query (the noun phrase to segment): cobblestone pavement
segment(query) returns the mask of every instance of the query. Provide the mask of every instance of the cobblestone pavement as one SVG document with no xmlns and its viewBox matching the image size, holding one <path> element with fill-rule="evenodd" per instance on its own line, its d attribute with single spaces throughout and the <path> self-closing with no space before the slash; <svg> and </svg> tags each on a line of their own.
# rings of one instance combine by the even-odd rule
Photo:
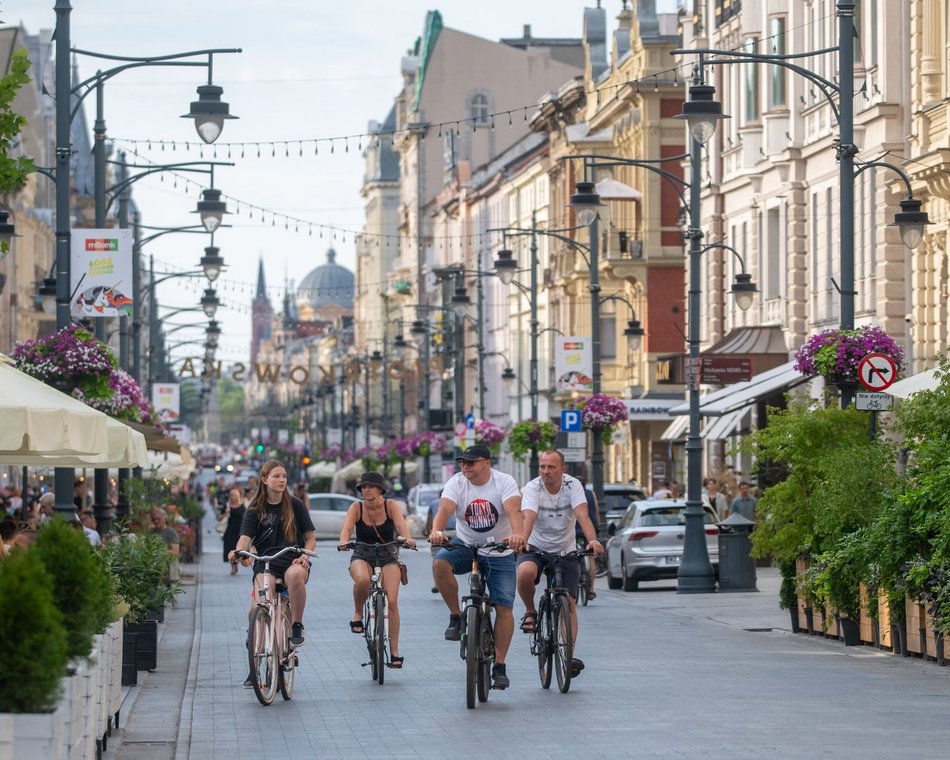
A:
<svg viewBox="0 0 950 760">
<path fill-rule="evenodd" d="M 411 758 L 538 756 L 548 758 L 590 757 L 783 758 L 830 755 L 840 758 L 903 756 L 946 758 L 950 729 L 944 718 L 950 705 L 950 669 L 864 647 L 845 648 L 839 641 L 790 634 L 788 614 L 777 609 L 777 572 L 759 569 L 759 593 L 678 595 L 672 582 L 645 584 L 634 595 L 599 587 L 599 597 L 582 610 L 578 654 L 588 666 L 566 695 L 541 689 L 526 637 L 517 632 L 507 664 L 512 686 L 469 711 L 464 704 L 463 666 L 456 644 L 442 640 L 448 616 L 440 599 L 431 593 L 429 551 L 406 552 L 411 584 L 401 589 L 403 671 L 388 671 L 384 687 L 371 681 L 362 638 L 348 632 L 352 603 L 346 556 L 327 541 L 319 544 L 305 617 L 307 640 L 301 651 L 294 700 L 264 707 L 241 685 L 247 670 L 243 645 L 250 583 L 249 570 L 230 577 L 214 533 L 208 533 L 196 583 L 166 617 L 157 672 L 144 674 L 123 707 L 128 714 L 106 757 L 134 760 L 208 760 L 221 758 L 377 756 Z"/>
</svg>

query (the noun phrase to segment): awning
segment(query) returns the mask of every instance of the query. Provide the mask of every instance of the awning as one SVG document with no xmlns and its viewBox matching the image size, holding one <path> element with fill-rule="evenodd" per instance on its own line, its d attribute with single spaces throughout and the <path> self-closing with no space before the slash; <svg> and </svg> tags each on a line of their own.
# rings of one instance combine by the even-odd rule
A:
<svg viewBox="0 0 950 760">
<path fill-rule="evenodd" d="M 706 395 L 700 400 L 700 413 L 704 416 L 721 416 L 748 406 L 763 398 L 804 383 L 809 379 L 794 369 L 794 362 L 790 361 L 779 366 L 756 375 L 749 381 L 738 382 Z M 670 410 L 671 415 L 689 415 L 689 403 L 683 403 Z"/>
<path fill-rule="evenodd" d="M 664 431 L 661 436 L 661 440 L 678 440 L 684 437 L 689 425 L 689 416 L 679 416 L 672 421 Z"/>
<path fill-rule="evenodd" d="M 940 383 L 941 378 L 937 376 L 938 369 L 930 369 L 899 381 L 890 386 L 885 392 L 899 398 L 908 398 L 918 392 L 925 390 L 934 390 Z"/>
<path fill-rule="evenodd" d="M 612 178 L 604 178 L 597 182 L 595 186 L 596 191 L 602 200 L 614 200 L 637 201 L 642 200 L 642 193 L 638 190 L 624 183 Z"/>
<path fill-rule="evenodd" d="M 70 468 L 83 467 L 95 467 L 101 469 L 147 466 L 149 459 L 144 436 L 124 423 L 111 417 L 106 417 L 108 446 L 97 453 L 46 455 L 37 453 L 25 454 L 3 454 L 0 458 L 4 464 L 45 466 Z"/>
<path fill-rule="evenodd" d="M 716 418 L 710 418 L 703 430 L 701 436 L 710 440 L 726 440 L 738 434 L 742 427 L 742 422 L 749 411 L 749 407 L 744 407 Z"/>
<path fill-rule="evenodd" d="M 312 479 L 325 478 L 331 478 L 337 472 L 338 468 L 336 462 L 328 461 L 319 461 L 307 467 L 307 476 Z"/>
</svg>

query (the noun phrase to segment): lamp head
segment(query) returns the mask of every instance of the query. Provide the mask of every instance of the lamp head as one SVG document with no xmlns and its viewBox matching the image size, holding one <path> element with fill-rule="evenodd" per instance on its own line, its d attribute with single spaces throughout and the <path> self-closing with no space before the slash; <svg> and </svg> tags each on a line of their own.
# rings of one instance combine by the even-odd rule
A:
<svg viewBox="0 0 950 760">
<path fill-rule="evenodd" d="M 214 143 L 218 138 L 223 130 L 224 120 L 239 118 L 229 114 L 229 104 L 220 99 L 224 89 L 211 83 L 197 87 L 198 100 L 191 103 L 189 113 L 181 117 L 194 119 L 197 132 L 202 140 L 208 144 Z"/>
<path fill-rule="evenodd" d="M 510 391 L 513 387 L 516 380 L 516 375 L 511 367 L 506 367 L 502 373 L 501 378 L 506 388 Z"/>
<path fill-rule="evenodd" d="M 928 213 L 921 210 L 922 202 L 914 198 L 907 198 L 900 201 L 901 211 L 895 214 L 895 222 L 891 225 L 899 228 L 902 240 L 906 247 L 913 249 L 919 246 L 923 236 L 925 226 L 930 224 Z"/>
<path fill-rule="evenodd" d="M 205 254 L 200 260 L 199 264 L 210 283 L 214 283 L 220 274 L 224 264 L 224 260 L 219 254 L 219 248 L 213 246 L 205 247 Z"/>
<path fill-rule="evenodd" d="M 749 309 L 753 302 L 757 289 L 752 279 L 750 274 L 743 272 L 736 275 L 735 280 L 731 288 L 731 292 L 735 299 L 736 306 L 741 310 L 745 311 Z"/>
<path fill-rule="evenodd" d="M 701 145 L 705 145 L 712 136 L 715 131 L 718 121 L 730 117 L 722 113 L 721 103 L 715 100 L 715 88 L 707 84 L 692 84 L 689 89 L 689 99 L 684 102 L 683 112 L 673 118 L 683 119 L 687 121 L 692 138 Z"/>
<path fill-rule="evenodd" d="M 602 204 L 593 182 L 580 181 L 576 183 L 576 192 L 571 196 L 570 205 L 575 211 L 577 215 L 577 220 L 580 225 L 589 226 L 596 218 Z"/>
<path fill-rule="evenodd" d="M 471 304 L 471 300 L 467 294 L 465 287 L 459 283 L 455 288 L 451 301 L 451 306 L 454 312 L 460 317 L 464 316 L 468 308 Z"/>
<path fill-rule="evenodd" d="M 503 249 L 498 252 L 494 265 L 495 273 L 504 285 L 510 285 L 517 270 L 517 263 L 513 257 L 513 252 L 509 249 Z"/>
<path fill-rule="evenodd" d="M 219 189 L 209 188 L 202 191 L 202 200 L 198 201 L 196 209 L 193 213 L 198 213 L 202 224 L 207 232 L 212 233 L 219 227 L 223 220 L 223 215 L 229 213 L 225 202 L 221 200 L 221 193 Z"/>
<path fill-rule="evenodd" d="M 628 351 L 632 353 L 639 349 L 645 333 L 641 325 L 640 320 L 634 319 L 628 320 L 626 329 L 624 330 L 624 334 L 627 340 Z"/>
<path fill-rule="evenodd" d="M 47 276 L 43 281 L 37 292 L 41 309 L 46 315 L 52 315 L 56 313 L 57 281 L 55 277 Z"/>
<path fill-rule="evenodd" d="M 410 330 L 410 334 L 413 338 L 417 346 L 422 347 L 427 335 L 427 330 L 424 321 L 420 320 L 414 320 L 411 325 Z"/>
<path fill-rule="evenodd" d="M 204 290 L 204 294 L 200 300 L 201 306 L 208 318 L 213 319 L 220 303 L 216 295 L 216 291 L 210 287 Z"/>
</svg>

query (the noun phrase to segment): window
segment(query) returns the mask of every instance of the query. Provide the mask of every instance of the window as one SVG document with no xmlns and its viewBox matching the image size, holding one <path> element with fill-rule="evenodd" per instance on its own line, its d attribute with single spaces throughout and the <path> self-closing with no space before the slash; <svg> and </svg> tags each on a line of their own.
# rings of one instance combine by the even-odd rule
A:
<svg viewBox="0 0 950 760">
<path fill-rule="evenodd" d="M 780 207 L 767 209 L 767 250 L 765 266 L 764 295 L 766 299 L 774 299 L 781 296 L 781 274 L 783 267 L 783 247 L 784 231 L 782 227 L 782 216 Z"/>
<path fill-rule="evenodd" d="M 783 67 L 772 65 L 771 70 L 771 79 L 769 93 L 769 107 L 774 109 L 786 106 L 786 72 Z M 768 42 L 771 55 L 784 55 L 786 51 L 785 28 L 785 17 L 774 17 L 770 19 L 769 28 L 770 36 Z"/>
<path fill-rule="evenodd" d="M 480 126 L 489 124 L 490 116 L 490 105 L 488 96 L 480 93 L 475 95 L 471 98 L 469 112 L 470 118 L 474 120 L 474 123 Z"/>
<path fill-rule="evenodd" d="M 744 120 L 746 124 L 757 122 L 760 118 L 759 83 L 759 64 L 755 62 L 744 64 L 745 74 L 745 99 Z M 753 37 L 745 37 L 745 52 L 756 53 L 757 39 Z"/>
<path fill-rule="evenodd" d="M 614 302 L 610 301 L 601 305 L 600 316 L 601 360 L 615 360 L 617 355 L 616 348 L 616 333 L 617 329 Z"/>
<path fill-rule="evenodd" d="M 449 172 L 455 168 L 455 133 L 450 130 L 443 133 L 443 167 L 444 171 Z"/>
</svg>

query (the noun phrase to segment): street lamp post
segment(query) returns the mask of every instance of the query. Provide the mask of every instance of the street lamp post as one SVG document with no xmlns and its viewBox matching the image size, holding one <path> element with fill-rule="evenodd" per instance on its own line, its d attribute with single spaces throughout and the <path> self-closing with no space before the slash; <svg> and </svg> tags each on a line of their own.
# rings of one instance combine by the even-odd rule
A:
<svg viewBox="0 0 950 760">
<path fill-rule="evenodd" d="M 929 224 L 928 214 L 921 212 L 921 202 L 913 198 L 909 177 L 900 167 L 881 161 L 863 162 L 855 172 L 855 159 L 859 151 L 854 142 L 854 78 L 855 0 L 838 0 L 836 6 L 838 29 L 838 47 L 802 53 L 782 54 L 764 54 L 740 51 L 701 48 L 672 50 L 671 55 L 698 55 L 697 76 L 701 82 L 703 66 L 739 63 L 765 63 L 785 68 L 802 76 L 818 88 L 827 100 L 839 125 L 839 137 L 835 145 L 835 153 L 839 166 L 839 212 L 838 216 L 841 284 L 832 282 L 840 296 L 840 328 L 847 330 L 854 329 L 855 295 L 854 287 L 855 181 L 858 174 L 873 166 L 891 169 L 901 177 L 907 187 L 908 197 L 900 202 L 901 211 L 896 214 L 894 225 L 900 229 L 902 240 L 908 248 L 915 248 L 920 241 L 924 226 Z M 719 105 L 712 100 L 713 88 L 706 86 L 700 90 L 693 86 L 681 117 L 688 120 L 693 137 L 703 143 L 702 132 L 711 137 L 714 124 L 710 125 L 708 104 Z M 798 59 L 814 57 L 834 52 L 838 53 L 838 80 L 834 82 L 794 62 Z M 853 401 L 853 390 L 843 389 L 841 395 L 841 408 L 845 408 Z"/>
<path fill-rule="evenodd" d="M 93 86 L 97 87 L 101 99 L 101 83 L 125 70 L 146 66 L 205 66 L 209 75 L 208 87 L 215 91 L 205 93 L 199 88 L 199 101 L 194 104 L 190 115 L 195 119 L 200 135 L 202 125 L 210 120 L 215 123 L 230 117 L 226 103 L 207 104 L 208 99 L 220 101 L 220 88 L 211 84 L 212 61 L 215 53 L 241 52 L 237 49 L 204 50 L 153 58 L 136 58 L 113 56 L 71 49 L 70 18 L 72 8 L 69 0 L 55 0 L 56 23 L 54 35 L 56 42 L 55 64 L 56 154 L 55 168 L 56 200 L 55 226 L 56 246 L 55 266 L 56 272 L 56 328 L 61 330 L 70 323 L 71 276 L 70 265 L 70 196 L 69 165 L 71 154 L 70 134 L 73 118 Z M 71 78 L 71 57 L 73 53 L 122 62 L 107 71 L 100 71 L 93 77 L 73 88 Z M 56 468 L 54 479 L 57 512 L 68 514 L 73 512 L 73 471 L 67 468 Z M 199 55 L 208 55 L 207 63 L 183 60 Z M 96 155 L 97 168 L 105 152 L 103 144 L 98 147 Z M 100 126 L 97 122 L 97 140 L 100 135 Z"/>
</svg>

